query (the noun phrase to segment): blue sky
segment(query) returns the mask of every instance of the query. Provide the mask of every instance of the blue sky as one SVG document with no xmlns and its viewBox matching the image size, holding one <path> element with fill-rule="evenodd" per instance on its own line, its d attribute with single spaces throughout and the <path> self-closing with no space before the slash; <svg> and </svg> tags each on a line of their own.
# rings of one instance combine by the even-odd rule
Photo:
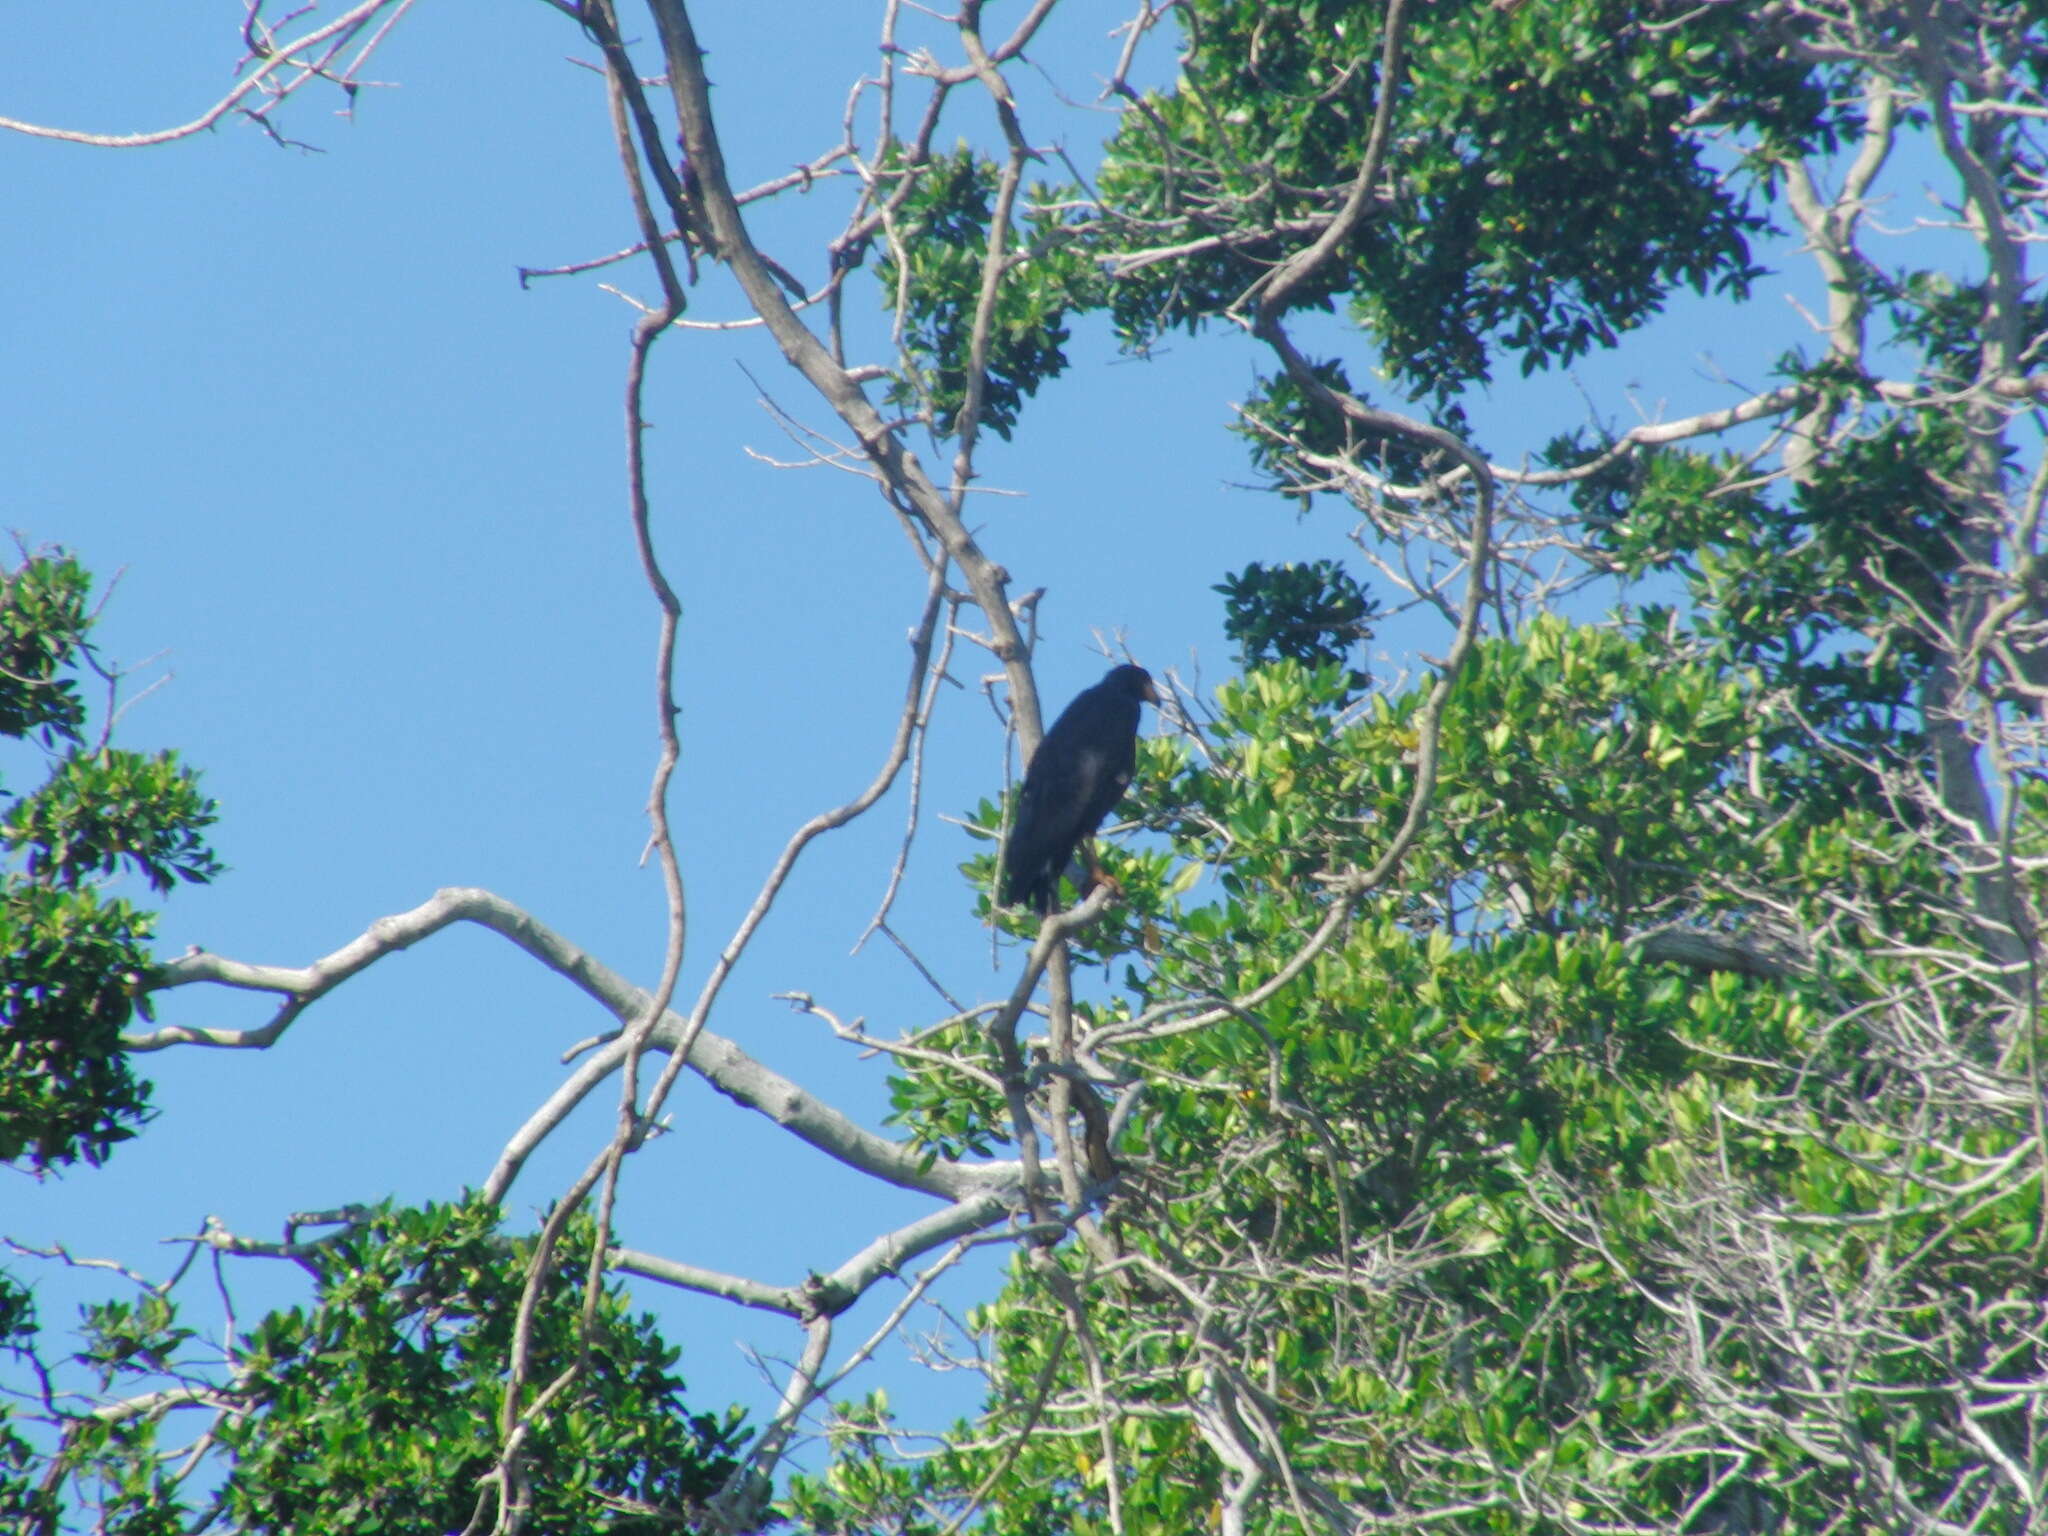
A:
<svg viewBox="0 0 2048 1536">
<path fill-rule="evenodd" d="M 632 239 L 591 50 L 551 9 L 421 3 L 376 61 L 352 122 L 309 94 L 282 121 L 322 153 L 278 147 L 244 124 L 150 151 L 109 151 L 0 135 L 11 214 L 0 234 L 5 525 L 31 543 L 64 543 L 117 587 L 99 634 L 104 653 L 159 686 L 123 719 L 126 746 L 178 748 L 220 801 L 224 878 L 165 909 L 164 951 L 196 943 L 245 960 L 302 965 L 447 884 L 488 886 L 646 984 L 658 974 L 665 914 L 657 876 L 638 866 L 654 747 L 653 606 L 635 568 L 622 497 L 620 395 L 631 311 L 598 283 L 653 292 L 644 268 L 518 286 L 514 270 L 594 257 Z M 866 784 L 886 747 L 922 586 L 893 520 L 864 482 L 833 470 L 772 470 L 744 451 L 795 458 L 740 364 L 802 421 L 829 424 L 760 336 L 674 338 L 657 350 L 650 399 L 655 532 L 686 609 L 678 676 L 684 758 L 673 801 L 692 927 L 680 996 L 694 991 L 793 828 Z M 0 1232 L 164 1272 L 175 1256 L 159 1242 L 216 1215 L 240 1233 L 274 1237 L 286 1213 L 358 1200 L 447 1198 L 483 1178 L 502 1143 L 560 1079 L 559 1052 L 605 1023 L 575 992 L 487 933 L 457 930 L 383 963 L 320 1004 L 269 1052 L 169 1051 L 146 1061 L 161 1116 L 104 1170 L 0 1185 Z M 983 540 L 1022 591 L 1045 585 L 1038 675 L 1050 709 L 1101 674 L 1093 636 L 1119 633 L 1144 663 L 1220 678 L 1231 661 L 1211 584 L 1244 563 L 1345 555 L 1348 519 L 1257 496 L 1227 420 L 1258 359 L 1237 337 L 1182 342 L 1148 365 L 1120 359 L 1099 329 L 1077 337 L 1072 371 L 1028 407 L 1015 442 L 984 453 Z M 924 1205 L 827 1165 L 768 1125 L 687 1081 L 672 1102 L 677 1131 L 636 1160 L 621 1231 L 632 1245 L 778 1282 L 829 1266 Z M 882 891 L 905 814 L 902 787 L 859 825 L 813 848 L 711 1025 L 864 1119 L 886 1108 L 884 1074 L 770 997 L 794 988 L 885 1033 L 937 1017 L 934 999 L 886 943 L 849 956 Z M 118 133 L 187 119 L 213 97 L 235 57 L 239 3 L 108 2 L 86 26 L 57 6 L 0 9 L 0 115 Z M 868 7 L 700 6 L 734 181 L 765 180 L 835 138 L 848 82 L 873 59 Z M 1003 735 L 975 691 L 987 664 L 963 648 L 935 737 L 900 929 L 957 992 L 994 996 L 1013 955 L 994 956 L 955 868 L 971 844 L 945 822 L 1002 783 Z M 1688 302 L 1628 353 L 1579 376 L 1626 425 L 1625 385 L 1672 416 L 1730 401 L 1701 352 L 1748 387 L 1803 330 L 1780 296 L 1733 321 Z M 773 1319 L 651 1288 L 702 1404 L 772 1400 L 735 1344 L 790 1353 L 796 1335 Z M 1467 400 L 1497 456 L 1514 457 L 1586 418 L 1577 382 L 1549 376 Z M 1089 101 L 1112 53 L 1103 9 L 1074 7 L 1035 56 L 1070 97 Z M 757 234 L 811 278 L 845 201 L 830 183 L 759 220 Z M 604 1139 L 609 1096 L 532 1161 L 513 1195 L 514 1217 L 545 1202 Z M 164 1019 L 255 1022 L 265 1003 L 191 989 L 160 1000 Z M 890 1363 L 876 1372 L 915 1423 L 968 1400 Z M 692 296 L 696 316 L 738 312 L 715 276 Z M 244 1278 L 244 1315 L 283 1287 L 260 1273 Z M 46 1322 L 61 1328 L 71 1289 L 45 1280 Z M 1069 116 L 1060 130 L 1084 159 L 1095 123 Z"/>
</svg>

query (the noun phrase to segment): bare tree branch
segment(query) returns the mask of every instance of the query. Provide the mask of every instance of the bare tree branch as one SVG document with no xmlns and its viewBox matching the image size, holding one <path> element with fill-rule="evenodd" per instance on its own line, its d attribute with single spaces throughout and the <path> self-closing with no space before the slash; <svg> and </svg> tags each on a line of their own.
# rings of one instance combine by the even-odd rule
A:
<svg viewBox="0 0 2048 1536">
<path fill-rule="evenodd" d="M 326 80 L 352 93 L 358 86 L 354 73 L 414 0 L 360 0 L 332 20 L 286 42 L 266 37 L 247 62 L 255 64 L 228 93 L 194 119 L 172 127 L 129 134 L 106 134 L 64 129 L 0 116 L 0 130 L 105 148 L 136 148 L 166 143 L 203 132 L 237 109 L 253 92 L 266 94 L 273 105 L 314 81 Z M 362 53 L 337 73 L 333 67 L 337 58 L 385 11 L 391 12 Z"/>
</svg>

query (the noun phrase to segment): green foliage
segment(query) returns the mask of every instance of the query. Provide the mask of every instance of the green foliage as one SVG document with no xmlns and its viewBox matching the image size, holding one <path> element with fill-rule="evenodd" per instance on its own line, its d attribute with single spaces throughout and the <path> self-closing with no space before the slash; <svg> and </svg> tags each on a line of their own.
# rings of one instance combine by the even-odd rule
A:
<svg viewBox="0 0 2048 1536">
<path fill-rule="evenodd" d="M 40 1468 L 32 1445 L 16 1431 L 14 1405 L 0 1399 L 0 1520 L 8 1529 L 35 1530 L 35 1522 L 54 1517 L 55 1501 L 40 1486 Z M 5 1272 L 0 1270 L 0 1356 L 27 1357 L 36 1332 L 35 1310 L 32 1295 Z"/>
<path fill-rule="evenodd" d="M 88 879 L 111 877 L 125 867 L 139 873 L 158 894 L 167 894 L 177 880 L 205 883 L 220 871 L 201 834 L 214 820 L 212 802 L 198 792 L 196 777 L 168 750 L 152 756 L 105 749 L 66 757 L 37 792 L 15 803 L 5 824 L 7 846 L 23 853 L 30 881 L 73 891 Z"/>
<path fill-rule="evenodd" d="M 998 1071 L 994 1048 L 977 1024 L 950 1024 L 919 1036 L 919 1048 L 943 1055 L 948 1065 L 937 1071 L 914 1060 L 907 1061 L 890 1083 L 891 1110 L 887 1122 L 907 1129 L 914 1144 L 927 1151 L 931 1160 L 988 1154 L 995 1143 L 1009 1140 L 1002 1095 L 987 1083 L 978 1081 L 965 1088 L 952 1062 L 968 1063 L 993 1077 Z"/>
<path fill-rule="evenodd" d="M 1275 490 L 1308 503 L 1316 492 L 1332 488 L 1332 463 L 1363 464 L 1390 482 L 1412 483 L 1444 468 L 1440 454 L 1426 452 L 1405 438 L 1372 434 L 1304 388 L 1292 375 L 1284 372 L 1260 379 L 1240 412 L 1241 421 L 1232 430 L 1246 442 L 1252 464 Z M 1373 394 L 1355 383 L 1338 360 L 1313 360 L 1308 368 L 1323 387 L 1370 405 Z M 1438 402 L 1432 416 L 1436 425 L 1462 436 L 1469 433 L 1464 411 L 1456 401 Z"/>
<path fill-rule="evenodd" d="M 1327 665 L 1345 665 L 1351 691 L 1362 691 L 1370 682 L 1369 674 L 1349 665 L 1354 651 L 1372 637 L 1371 622 L 1378 608 L 1373 599 L 1342 566 L 1328 559 L 1268 568 L 1256 562 L 1212 588 L 1225 597 L 1225 634 L 1239 646 L 1239 664 L 1250 668 L 1286 658 L 1311 668 Z"/>
<path fill-rule="evenodd" d="M 135 989 L 150 962 L 145 946 L 151 919 L 119 898 L 104 898 L 89 890 L 67 891 L 11 878 L 0 890 L 0 1064 L 0 1157 L 40 1169 L 80 1160 L 98 1165 L 116 1144 L 131 1138 L 147 1113 L 147 1084 L 135 1076 L 117 1041 L 133 1010 Z"/>
<path fill-rule="evenodd" d="M 506 1368 L 534 1240 L 500 1235 L 496 1210 L 474 1198 L 461 1204 L 351 1211 L 340 1234 L 302 1245 L 296 1255 L 315 1280 L 312 1304 L 269 1314 L 237 1342 L 225 1369 L 193 1359 L 194 1334 L 165 1290 L 87 1308 L 77 1360 L 125 1399 L 159 1409 L 63 1418 L 59 1468 L 106 1530 L 188 1532 L 200 1517 L 171 1467 L 180 1456 L 164 1409 L 186 1402 L 211 1414 L 218 1511 L 244 1532 L 442 1533 L 467 1525 L 501 1442 Z M 724 1480 L 745 1437 L 737 1410 L 719 1419 L 689 1411 L 676 1355 L 613 1286 L 602 1289 L 590 1321 L 588 1356 L 573 1387 L 535 1418 L 528 1447 L 533 1528 L 643 1533 L 685 1528 Z M 529 1399 L 579 1358 L 592 1225 L 579 1217 L 550 1259 L 534 1310 Z M 0 1439 L 0 1502 L 8 1494 Z"/>
<path fill-rule="evenodd" d="M 1831 249 L 1829 357 L 1780 365 L 1798 397 L 1759 396 L 1745 409 L 1783 429 L 1764 449 L 1736 435 L 1645 450 L 1570 434 L 1539 456 L 1552 476 L 1504 477 L 1487 621 L 1430 736 L 1430 680 L 1367 701 L 1353 651 L 1379 615 L 1340 566 L 1249 566 L 1218 585 L 1245 673 L 1217 689 L 1207 729 L 1144 741 L 1128 816 L 1100 848 L 1121 895 L 1070 947 L 1081 996 L 1020 1089 L 1049 1118 L 1069 1069 L 1124 1097 L 1105 1203 L 1070 1213 L 1081 1238 L 1019 1252 L 1000 1295 L 969 1317 L 989 1383 L 981 1411 L 914 1457 L 881 1394 L 837 1412 L 826 1467 L 790 1478 L 781 1516 L 819 1534 L 1427 1530 L 1459 1535 L 2029 1529 L 2043 1476 L 2048 1160 L 2040 1141 L 2039 917 L 2048 842 L 2039 701 L 2048 693 L 2036 475 L 2013 445 L 2048 309 L 1998 270 L 2037 217 L 2041 166 L 2008 83 L 2048 79 L 2034 7 L 1955 7 L 1935 20 L 1855 6 L 1827 18 L 1672 0 L 1456 0 L 1410 8 L 1403 78 L 1379 78 L 1384 7 L 1364 0 L 1189 0 L 1180 78 L 1126 112 L 1092 186 L 1033 185 L 989 258 L 1006 169 L 971 149 L 914 161 L 885 139 L 842 264 L 886 241 L 876 272 L 904 352 L 887 397 L 942 438 L 981 424 L 1008 438 L 1029 395 L 1063 370 L 1071 315 L 1105 309 L 1131 348 L 1251 313 L 1259 285 L 1331 227 L 1391 89 L 1390 139 L 1362 218 L 1288 302 L 1361 331 L 1380 381 L 1463 432 L 1457 393 L 1510 364 L 1527 375 L 1609 347 L 1683 288 L 1741 299 L 1792 157 L 1820 163 L 1887 89 L 1909 128 L 1937 107 L 1963 119 L 1964 228 L 1985 242 L 1984 276 L 1887 272 Z M 220 1511 L 241 1530 L 444 1531 L 466 1524 L 499 1447 L 512 1320 L 531 1249 L 475 1205 L 377 1212 L 304 1253 L 318 1297 L 255 1328 L 223 1372 L 190 1367 L 195 1338 L 161 1294 L 93 1309 L 77 1359 L 109 1391 L 201 1380 L 228 1466 Z M 62 753 L 48 783 L 10 809 L 8 1030 L 0 1145 L 43 1162 L 102 1155 L 143 1110 L 113 1045 L 143 966 L 148 921 L 99 889 L 110 878 L 207 879 L 210 808 L 175 761 L 88 750 L 74 664 L 87 625 L 83 573 L 51 561 L 9 587 L 0 726 Z M 607 1289 L 582 1330 L 582 1224 L 542 1275 L 533 1385 L 589 1349 L 588 1369 L 532 1425 L 532 1530 L 686 1528 L 735 1463 L 740 1428 L 684 1409 L 673 1353 Z M 980 1012 L 917 1035 L 892 1082 L 892 1120 L 929 1161 L 1005 1154 L 1019 1133 Z M 1303 501 L 1367 466 L 1411 486 L 1444 466 L 1411 443 L 1371 439 L 1298 372 L 1261 381 L 1243 413 L 1255 468 Z M 106 1529 L 183 1531 L 189 1518 L 152 1410 L 65 1420 L 65 1470 L 101 1486 Z M 1472 485 L 1447 476 L 1372 508 L 1393 568 L 1466 558 Z M 1656 601 L 1592 623 L 1537 611 L 1565 582 L 1647 582 Z M 987 901 L 1002 807 L 975 811 L 978 913 L 1025 942 L 1040 920 Z M 0 1513 L 51 1514 L 0 1419 Z M 1429 767 L 1428 813 L 1398 869 L 1368 886 Z M 1359 365 L 1319 359 L 1314 378 L 1362 400 Z M 1072 1195 L 1052 1178 L 1026 1202 L 1035 1218 Z M 1840 204 L 1819 247 L 1850 236 L 1860 209 Z"/>
<path fill-rule="evenodd" d="M 912 370 L 891 380 L 886 397 L 894 404 L 920 407 L 940 437 L 958 432 L 974 355 L 974 324 L 983 288 L 983 265 L 999 177 L 997 168 L 964 145 L 922 165 L 894 167 L 910 184 L 896 212 L 891 253 L 878 266 L 883 301 L 899 311 L 903 348 Z M 1090 281 L 1086 265 L 1063 238 L 1058 214 L 1046 206 L 1028 209 L 998 285 L 989 324 L 979 421 L 1007 441 L 1026 397 L 1065 369 L 1066 316 Z"/>
<path fill-rule="evenodd" d="M 1408 68 L 1393 117 L 1394 152 L 1385 194 L 1297 306 L 1329 307 L 1342 296 L 1398 381 L 1441 399 L 1489 374 L 1495 348 L 1516 355 L 1524 372 L 1570 362 L 1654 314 L 1674 285 L 1741 294 L 1754 274 L 1748 244 L 1764 217 L 1708 160 L 1705 139 L 1687 124 L 1737 125 L 1783 145 L 1827 141 L 1836 123 L 1820 81 L 1754 47 L 1748 20 L 1732 11 L 1649 7 L 1602 0 L 1506 7 L 1473 1 L 1409 10 Z M 1176 326 L 1196 327 L 1230 309 L 1272 263 L 1325 220 L 1362 161 L 1377 100 L 1381 6 L 1356 0 L 1311 0 L 1295 7 L 1203 0 L 1185 13 L 1191 44 L 1177 85 L 1125 119 L 1099 181 L 1112 244 L 1186 248 L 1186 255 L 1137 267 L 1111 292 L 1122 331 L 1139 345 Z M 1614 217 L 1616 193 L 1626 192 L 1628 218 Z"/>
<path fill-rule="evenodd" d="M 0 734 L 19 739 L 36 733 L 45 746 L 78 741 L 87 717 L 72 670 L 91 623 L 87 608 L 91 580 L 81 566 L 65 555 L 29 558 L 0 581 Z"/>
<path fill-rule="evenodd" d="M 2046 1365 L 2027 1323 L 2042 1204 L 2025 1179 L 1963 1209 L 1937 1195 L 2028 1147 L 2026 1116 L 1988 1105 L 1964 1115 L 1946 1150 L 1920 1149 L 1909 1181 L 1896 1172 L 1919 1088 L 1859 1023 L 1899 979 L 1872 947 L 1901 939 L 1949 947 L 1964 937 L 1940 914 L 1901 911 L 1944 876 L 1920 839 L 1846 798 L 1786 816 L 1765 743 L 1788 739 L 1760 676 L 1665 619 L 1606 628 L 1542 618 L 1477 648 L 1445 714 L 1436 814 L 1396 887 L 1369 898 L 1337 942 L 1285 987 L 1262 992 L 1324 915 L 1323 874 L 1370 863 L 1406 808 L 1424 689 L 1352 711 L 1342 668 L 1281 661 L 1220 687 L 1204 753 L 1147 742 L 1137 806 L 1206 883 L 1166 875 L 1120 997 L 1081 1010 L 1093 1032 L 1178 1000 L 1264 994 L 1257 1010 L 1103 1054 L 1149 1084 L 1118 1154 L 1133 1171 L 1107 1225 L 1140 1268 L 1122 1282 L 1091 1275 L 1079 1251 L 1063 1250 L 1120 1404 L 1117 1461 L 1126 1530 L 1167 1533 L 1212 1526 L 1227 1489 L 1199 1426 L 1222 1359 L 1273 1385 L 1266 1412 L 1295 1470 L 1354 1511 L 1398 1522 L 1404 1509 L 1488 1504 L 1499 1467 L 1570 1492 L 1585 1519 L 1667 1529 L 1701 1506 L 1724 1447 L 1674 1359 L 1731 1395 L 1756 1431 L 1753 1478 L 1703 1507 L 1769 1509 L 1786 1529 L 1817 1529 L 1861 1497 L 1848 1469 L 1813 1463 L 1809 1403 L 1760 1338 L 1727 1320 L 1766 1278 L 1739 1265 L 1789 1264 L 1804 1306 L 1850 1295 L 1872 1275 L 1905 1266 L 1924 1305 L 1883 1314 L 1884 1347 L 1828 1366 L 1827 1383 L 1862 1434 L 1918 1433 L 1913 1496 L 1936 1500 L 1975 1455 L 1941 1384 L 1972 1368 L 1950 1296 L 2004 1296 L 1988 1346 L 2018 1380 Z M 1020 1262 L 1003 1297 L 975 1318 L 997 1360 L 985 1415 L 915 1468 L 885 1458 L 874 1426 L 792 1501 L 817 1530 L 864 1529 L 877 1510 L 946 1509 L 994 1475 L 1002 1488 L 975 1529 L 995 1533 L 1106 1529 L 1105 1482 L 1086 1373 L 1031 1266 Z M 1888 939 L 1836 925 L 1842 948 L 1806 976 L 1766 980 L 1645 962 L 1633 937 L 1668 923 L 1738 934 L 1766 899 L 1820 924 L 1839 912 L 1886 913 Z M 1144 1269 L 1205 1277 L 1201 1315 L 1229 1318 L 1228 1346 L 1209 1354 L 1170 1290 L 1145 1283 Z M 1055 1389 L 1041 1429 L 1008 1439 L 1047 1372 Z M 1549 1531 L 1521 1516 L 1448 1529 Z M 1689 1333 L 1685 1297 L 1723 1321 Z M 1293 1529 L 1280 1501 L 1253 1528 Z M 1996 995 L 1951 996 L 1996 1017 Z"/>
<path fill-rule="evenodd" d="M 1628 473 L 1625 510 L 1594 522 L 1595 536 L 1625 571 L 1673 570 L 1684 575 L 1701 652 L 1729 669 L 1749 672 L 1793 702 L 1799 729 L 1768 732 L 1763 743 L 1798 801 L 1821 811 L 1872 792 L 1862 762 L 1912 763 L 1925 749 L 1914 705 L 1936 659 L 1934 627 L 1944 622 L 1962 546 L 1963 512 L 1954 493 L 1969 446 L 1961 424 L 1932 412 L 1887 420 L 1819 465 L 1788 497 L 1747 486 L 1748 472 L 1736 458 L 1670 450 L 1646 457 Z M 1848 756 L 1814 750 L 1813 731 Z"/>
<path fill-rule="evenodd" d="M 0 583 L 0 728 L 15 739 L 35 739 L 55 758 L 44 782 L 8 807 L 0 831 L 20 867 L 0 873 L 0 1159 L 42 1169 L 77 1161 L 98 1164 L 146 1118 L 148 1086 L 135 1076 L 117 1043 L 150 960 L 151 914 L 103 888 L 121 874 L 138 875 L 160 896 L 180 881 L 205 882 L 220 869 L 203 837 L 215 808 L 174 753 L 138 754 L 87 740 L 79 673 L 96 665 L 88 642 L 90 578 L 74 560 L 60 553 L 28 557 Z"/>
<path fill-rule="evenodd" d="M 316 1305 L 269 1315 L 244 1341 L 240 1388 L 250 1408 L 222 1437 L 235 1462 L 226 1489 L 226 1508 L 244 1530 L 434 1534 L 463 1527 L 477 1504 L 479 1476 L 491 1466 L 498 1447 L 510 1344 L 532 1242 L 500 1238 L 494 1208 L 474 1202 L 409 1211 L 384 1207 L 315 1254 Z M 536 1528 L 650 1532 L 667 1529 L 717 1490 L 742 1439 L 736 1414 L 720 1420 L 688 1411 L 673 1349 L 663 1345 L 647 1315 L 632 1316 L 616 1286 L 599 1296 L 587 1364 L 574 1389 L 537 1420 L 531 1439 Z M 591 1227 L 579 1218 L 547 1267 L 535 1313 L 532 1381 L 543 1386 L 576 1359 Z"/>
<path fill-rule="evenodd" d="M 1486 881 L 1474 897 L 1483 911 L 1547 929 L 1629 928 L 1681 902 L 1695 910 L 1713 897 L 1698 884 L 1701 864 L 1735 878 L 1759 852 L 1713 816 L 1716 797 L 1738 791 L 1733 773 L 1762 713 L 1752 686 L 1689 660 L 1667 637 L 1577 628 L 1547 616 L 1531 623 L 1515 641 L 1482 644 L 1446 720 L 1441 802 L 1447 833 L 1459 840 L 1455 878 Z"/>
</svg>

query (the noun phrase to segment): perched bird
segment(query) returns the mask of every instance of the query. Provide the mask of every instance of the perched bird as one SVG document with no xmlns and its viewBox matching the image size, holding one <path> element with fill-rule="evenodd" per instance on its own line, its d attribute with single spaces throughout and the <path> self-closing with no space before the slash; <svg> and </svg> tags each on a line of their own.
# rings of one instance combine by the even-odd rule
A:
<svg viewBox="0 0 2048 1536">
<path fill-rule="evenodd" d="M 1150 673 L 1134 664 L 1113 668 L 1099 683 L 1077 695 L 1047 731 L 1028 765 L 1003 861 L 999 895 L 1005 905 L 1025 904 L 1042 913 L 1053 909 L 1061 876 L 1080 845 L 1091 836 L 1125 793 L 1134 772 L 1137 734 L 1143 702 L 1160 703 Z M 1090 868 L 1099 878 L 1090 853 Z"/>
</svg>

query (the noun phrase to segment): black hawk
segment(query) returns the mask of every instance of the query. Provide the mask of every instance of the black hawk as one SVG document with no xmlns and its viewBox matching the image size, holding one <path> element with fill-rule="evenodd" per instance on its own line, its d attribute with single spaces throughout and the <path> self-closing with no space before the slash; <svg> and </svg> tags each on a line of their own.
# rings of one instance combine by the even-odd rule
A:
<svg viewBox="0 0 2048 1536">
<path fill-rule="evenodd" d="M 1005 905 L 1024 904 L 1044 913 L 1053 909 L 1061 876 L 1081 844 L 1089 839 L 1125 793 L 1133 775 L 1142 702 L 1160 703 L 1151 674 L 1134 664 L 1113 668 L 1100 682 L 1079 694 L 1051 725 L 1028 764 L 1003 860 L 999 895 Z"/>
</svg>

